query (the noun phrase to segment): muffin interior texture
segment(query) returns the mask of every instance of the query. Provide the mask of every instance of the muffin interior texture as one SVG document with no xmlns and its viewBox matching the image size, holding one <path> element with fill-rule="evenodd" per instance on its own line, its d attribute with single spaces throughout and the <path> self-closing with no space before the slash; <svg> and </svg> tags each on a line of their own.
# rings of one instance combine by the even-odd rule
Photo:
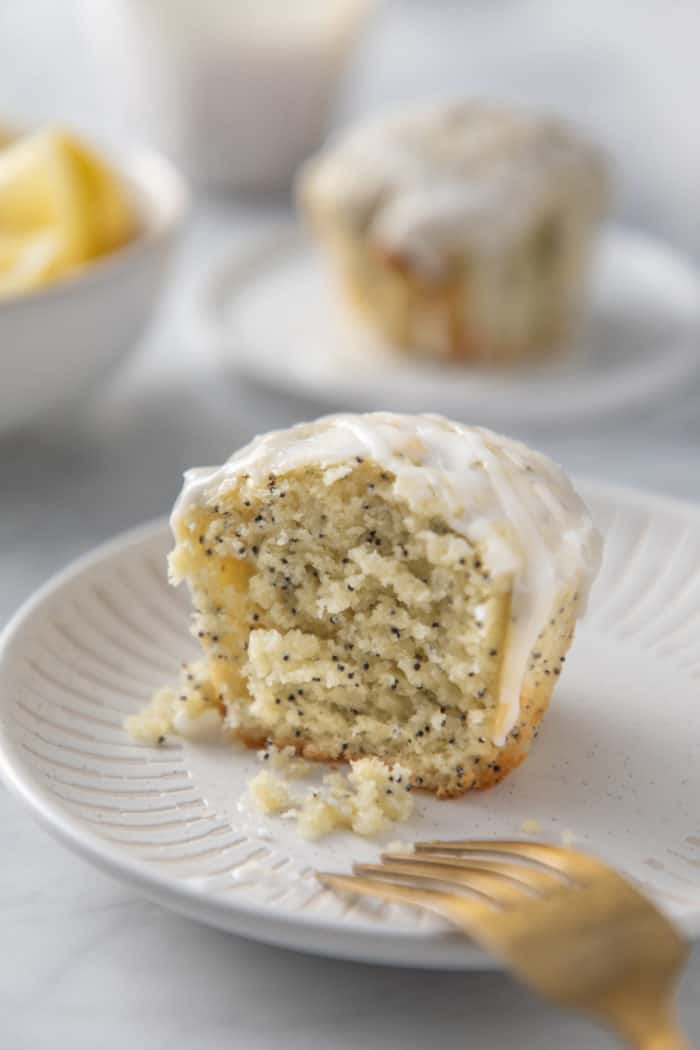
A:
<svg viewBox="0 0 700 1050">
<path fill-rule="evenodd" d="M 177 544 L 169 562 L 174 583 L 187 578 L 194 602 L 193 631 L 205 649 L 208 666 L 207 702 L 224 711 L 226 724 L 250 745 L 292 746 L 307 757 L 329 760 L 373 756 L 408 767 L 414 784 L 448 796 L 498 780 L 504 772 L 492 733 L 498 701 L 499 672 L 509 624 L 510 589 L 507 577 L 492 578 L 481 547 L 453 531 L 439 513 L 415 513 L 393 492 L 394 474 L 359 456 L 331 467 L 308 466 L 262 479 L 243 474 L 224 493 L 191 506 L 177 523 Z M 513 749 L 524 725 L 528 738 L 545 704 L 572 631 L 577 596 L 567 595 L 544 632 L 529 667 L 530 688 L 521 715 L 505 743 Z"/>
<path fill-rule="evenodd" d="M 223 730 L 253 747 L 276 748 L 326 762 L 376 760 L 388 772 L 400 765 L 413 786 L 447 797 L 496 783 L 526 757 L 555 685 L 600 562 L 600 538 L 586 508 L 561 470 L 545 457 L 509 438 L 430 415 L 406 416 L 386 413 L 336 415 L 257 437 L 220 466 L 190 469 L 170 520 L 176 541 L 170 560 L 171 583 L 187 582 L 193 599 L 192 631 L 202 645 L 204 660 L 185 666 L 179 687 L 160 689 L 146 710 L 128 719 L 128 730 L 145 742 L 162 742 L 170 731 L 190 737 Z"/>
</svg>

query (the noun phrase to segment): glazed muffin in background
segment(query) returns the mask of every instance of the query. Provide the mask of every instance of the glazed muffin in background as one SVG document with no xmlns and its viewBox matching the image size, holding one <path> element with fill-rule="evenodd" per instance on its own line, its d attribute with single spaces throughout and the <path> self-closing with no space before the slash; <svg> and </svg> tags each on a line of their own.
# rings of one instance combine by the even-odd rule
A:
<svg viewBox="0 0 700 1050">
<path fill-rule="evenodd" d="M 205 660 L 177 689 L 160 692 L 148 710 L 129 723 L 132 733 L 153 740 L 172 731 L 188 734 L 209 723 L 223 726 L 251 746 L 291 747 L 306 758 L 330 761 L 377 758 L 390 770 L 399 766 L 412 784 L 446 798 L 493 785 L 524 759 L 557 681 L 599 560 L 599 538 L 585 507 L 559 467 L 516 441 L 438 417 L 376 414 L 332 416 L 259 437 L 220 467 L 189 471 L 171 521 L 176 543 L 169 562 L 172 583 L 187 582 L 193 599 L 192 631 L 203 647 Z"/>
<path fill-rule="evenodd" d="M 299 202 L 319 240 L 332 257 L 348 297 L 382 336 L 397 346 L 435 356 L 477 362 L 510 362 L 542 354 L 564 342 L 580 310 L 593 238 L 607 199 L 607 179 L 601 153 L 557 119 L 527 115 L 473 102 L 461 102 L 406 109 L 353 128 L 304 166 L 298 184 Z"/>
</svg>

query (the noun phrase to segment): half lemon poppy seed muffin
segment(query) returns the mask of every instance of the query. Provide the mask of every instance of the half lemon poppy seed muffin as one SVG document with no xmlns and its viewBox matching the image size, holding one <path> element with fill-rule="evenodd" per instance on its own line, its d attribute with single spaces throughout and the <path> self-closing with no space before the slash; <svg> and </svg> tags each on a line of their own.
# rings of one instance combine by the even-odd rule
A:
<svg viewBox="0 0 700 1050">
<path fill-rule="evenodd" d="M 186 673 L 181 691 L 165 690 L 131 728 L 142 735 L 196 731 L 198 725 L 221 724 L 252 746 L 290 747 L 310 759 L 347 760 L 371 756 L 409 771 L 412 783 L 445 798 L 496 783 L 525 758 L 558 677 L 600 559 L 600 541 L 586 508 L 559 467 L 514 440 L 438 417 L 377 414 L 332 416 L 259 437 L 220 467 L 189 470 L 171 520 L 176 543 L 169 560 L 172 583 L 188 582 L 194 605 L 192 629 L 204 649 L 205 662 Z"/>
</svg>

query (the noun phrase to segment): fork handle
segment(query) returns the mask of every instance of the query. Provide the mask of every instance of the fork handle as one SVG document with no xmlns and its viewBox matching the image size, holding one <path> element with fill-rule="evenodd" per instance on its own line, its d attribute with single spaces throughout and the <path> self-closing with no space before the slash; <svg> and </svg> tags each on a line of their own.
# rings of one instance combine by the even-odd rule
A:
<svg viewBox="0 0 700 1050">
<path fill-rule="evenodd" d="M 628 1001 L 617 1003 L 611 1018 L 614 1026 L 630 1048 L 634 1050 L 693 1050 L 673 1016 L 670 1002 L 655 1002 L 652 998 L 647 1000 Z"/>
<path fill-rule="evenodd" d="M 637 1050 L 692 1050 L 691 1045 L 677 1026 L 673 1023 L 670 1027 L 652 1032 L 630 1042 L 629 1046 Z"/>
</svg>

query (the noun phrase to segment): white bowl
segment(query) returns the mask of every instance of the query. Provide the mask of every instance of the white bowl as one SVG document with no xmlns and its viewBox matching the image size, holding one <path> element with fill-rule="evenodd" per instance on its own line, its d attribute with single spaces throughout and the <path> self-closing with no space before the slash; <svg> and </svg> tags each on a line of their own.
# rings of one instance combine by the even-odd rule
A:
<svg viewBox="0 0 700 1050">
<path fill-rule="evenodd" d="M 115 164 L 129 190 L 141 229 L 133 241 L 82 270 L 41 290 L 0 301 L 0 432 L 39 419 L 78 397 L 133 347 L 149 319 L 163 285 L 168 263 L 187 211 L 189 194 L 183 179 L 163 157 L 141 147 L 132 151 Z"/>
</svg>

